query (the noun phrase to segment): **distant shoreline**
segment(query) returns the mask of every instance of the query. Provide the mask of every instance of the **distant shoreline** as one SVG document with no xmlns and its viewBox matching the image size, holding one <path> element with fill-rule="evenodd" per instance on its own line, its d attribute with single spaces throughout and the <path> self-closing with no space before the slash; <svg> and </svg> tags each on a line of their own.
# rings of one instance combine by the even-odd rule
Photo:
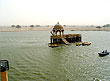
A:
<svg viewBox="0 0 110 81">
<path fill-rule="evenodd" d="M 18 29 L 19 28 L 11 27 L 0 27 L 0 32 L 18 32 L 31 31 L 50 31 L 54 28 L 52 27 L 22 27 Z M 110 31 L 110 28 L 103 28 L 89 27 L 64 27 L 65 32 L 66 30 L 75 31 Z"/>
</svg>

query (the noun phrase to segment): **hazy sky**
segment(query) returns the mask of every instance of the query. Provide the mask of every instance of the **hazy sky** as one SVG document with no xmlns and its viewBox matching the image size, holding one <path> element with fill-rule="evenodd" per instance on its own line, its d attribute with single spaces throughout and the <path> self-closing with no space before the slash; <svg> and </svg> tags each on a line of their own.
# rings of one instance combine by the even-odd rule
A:
<svg viewBox="0 0 110 81">
<path fill-rule="evenodd" d="M 43 25 L 52 24 L 56 24 L 59 20 L 60 24 L 64 24 L 81 25 L 97 25 L 110 24 L 110 0 L 0 0 L 0 25 L 10 25 L 14 24 L 27 25 L 34 24 L 34 25 L 38 24 Z"/>
</svg>

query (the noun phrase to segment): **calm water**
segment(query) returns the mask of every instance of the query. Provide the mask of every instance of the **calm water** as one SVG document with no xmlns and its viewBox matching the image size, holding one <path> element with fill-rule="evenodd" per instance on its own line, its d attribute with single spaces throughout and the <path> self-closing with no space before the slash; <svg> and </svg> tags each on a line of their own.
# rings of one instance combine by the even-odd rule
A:
<svg viewBox="0 0 110 81">
<path fill-rule="evenodd" d="M 10 70 L 8 71 L 9 81 L 110 81 L 110 55 L 103 57 L 99 57 L 97 53 L 100 51 L 104 50 L 106 49 L 110 51 L 110 32 L 98 31 L 66 31 L 66 33 L 81 33 L 83 37 L 83 41 L 88 41 L 92 43 L 92 45 L 90 46 L 77 46 L 77 47 L 73 45 L 69 46 L 63 45 L 61 47 L 55 48 L 49 48 L 48 45 L 50 33 L 49 32 L 51 31 L 30 31 L 26 32 L 0 32 L 0 59 L 8 59 L 10 64 Z"/>
</svg>

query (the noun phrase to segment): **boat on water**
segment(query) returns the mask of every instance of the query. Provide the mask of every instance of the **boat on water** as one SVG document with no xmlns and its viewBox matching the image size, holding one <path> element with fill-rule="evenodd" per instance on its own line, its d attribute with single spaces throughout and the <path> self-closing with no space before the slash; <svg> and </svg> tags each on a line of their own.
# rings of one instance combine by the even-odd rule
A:
<svg viewBox="0 0 110 81">
<path fill-rule="evenodd" d="M 77 45 L 75 46 L 79 46 L 83 44 L 80 42 L 75 44 Z"/>
<path fill-rule="evenodd" d="M 83 41 L 82 46 L 88 46 L 92 44 L 88 42 L 84 42 Z"/>
<path fill-rule="evenodd" d="M 104 56 L 109 55 L 110 52 L 107 52 L 107 50 L 97 53 L 100 55 L 98 56 Z"/>
<path fill-rule="evenodd" d="M 82 46 L 80 45 L 84 46 L 88 46 L 92 44 L 88 42 L 80 42 L 75 44 L 77 45 L 75 46 Z"/>
<path fill-rule="evenodd" d="M 59 47 L 59 45 L 57 44 L 49 43 L 48 46 L 51 47 Z"/>
</svg>

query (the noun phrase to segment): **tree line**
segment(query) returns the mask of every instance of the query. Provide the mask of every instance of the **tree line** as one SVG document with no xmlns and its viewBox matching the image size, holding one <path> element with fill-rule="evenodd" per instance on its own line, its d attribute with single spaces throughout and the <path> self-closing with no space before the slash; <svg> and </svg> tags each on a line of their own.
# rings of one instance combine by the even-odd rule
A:
<svg viewBox="0 0 110 81">
<path fill-rule="evenodd" d="M 11 27 L 21 28 L 22 26 L 20 25 L 11 25 Z M 40 27 L 40 25 L 31 25 L 29 26 L 24 26 L 25 27 Z"/>
<path fill-rule="evenodd" d="M 96 28 L 108 27 L 110 27 L 110 24 L 106 24 L 102 26 L 96 26 Z"/>
<path fill-rule="evenodd" d="M 110 27 L 110 24 L 106 24 L 102 26 L 95 26 L 91 25 L 90 27 L 102 28 L 103 27 Z M 36 25 L 31 25 L 27 26 L 23 26 L 24 27 L 42 27 L 44 26 Z M 21 28 L 22 26 L 20 25 L 11 25 L 11 27 Z M 78 26 L 72 25 L 71 24 L 70 27 L 77 27 Z M 69 26 L 70 25 L 62 25 L 65 27 L 69 27 Z M 47 25 L 44 27 L 49 27 L 51 25 Z M 88 27 L 89 27 L 89 26 L 88 25 Z"/>
</svg>

